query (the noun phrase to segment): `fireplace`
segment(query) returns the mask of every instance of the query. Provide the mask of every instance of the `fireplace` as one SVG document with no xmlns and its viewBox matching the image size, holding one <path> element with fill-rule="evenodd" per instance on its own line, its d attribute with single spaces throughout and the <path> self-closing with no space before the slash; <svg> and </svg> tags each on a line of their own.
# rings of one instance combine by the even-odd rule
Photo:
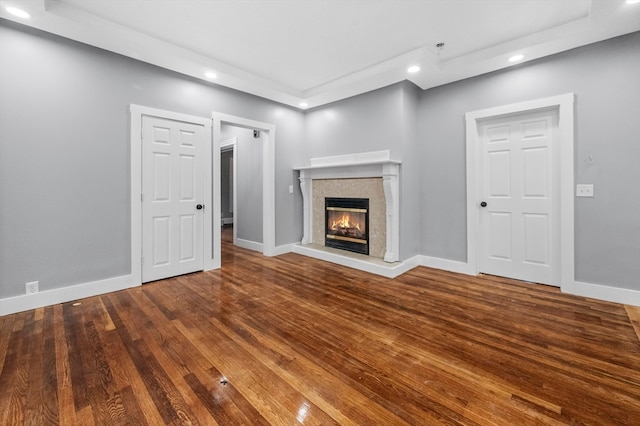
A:
<svg viewBox="0 0 640 426">
<path fill-rule="evenodd" d="M 325 200 L 325 246 L 359 253 L 369 255 L 369 199 L 365 198 L 334 198 L 327 197 Z"/>
<path fill-rule="evenodd" d="M 300 184 L 303 200 L 303 237 L 300 244 L 294 246 L 294 252 L 337 262 L 347 262 L 349 266 L 358 268 L 359 263 L 354 263 L 354 256 L 345 257 L 340 251 L 331 249 L 323 250 L 327 238 L 326 225 L 325 198 L 330 197 L 369 198 L 369 222 L 367 226 L 369 253 L 366 259 L 358 259 L 373 265 L 379 259 L 389 263 L 399 262 L 399 219 L 400 215 L 399 196 L 399 181 L 401 162 L 391 159 L 391 151 L 378 151 L 327 157 L 310 158 L 310 165 L 295 168 L 300 174 Z M 314 248 L 314 244 L 322 247 Z"/>
</svg>

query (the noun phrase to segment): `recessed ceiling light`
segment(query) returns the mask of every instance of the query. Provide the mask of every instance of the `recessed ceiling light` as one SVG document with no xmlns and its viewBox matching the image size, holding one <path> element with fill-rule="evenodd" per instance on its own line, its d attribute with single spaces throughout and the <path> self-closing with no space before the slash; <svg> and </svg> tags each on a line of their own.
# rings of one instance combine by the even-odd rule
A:
<svg viewBox="0 0 640 426">
<path fill-rule="evenodd" d="M 300 102 L 299 105 L 302 108 L 304 108 L 308 107 L 308 103 L 304 102 Z"/>
<path fill-rule="evenodd" d="M 214 72 L 207 72 L 206 74 L 205 72 L 205 77 L 209 78 L 210 79 L 215 79 L 217 78 L 217 74 Z"/>
<path fill-rule="evenodd" d="M 416 73 L 420 71 L 420 67 L 418 66 L 412 66 L 407 69 L 408 74 L 409 73 Z"/>
<path fill-rule="evenodd" d="M 636 4 L 640 3 L 640 0 L 626 0 L 626 3 L 629 4 Z"/>
<path fill-rule="evenodd" d="M 525 57 L 523 56 L 525 55 L 519 54 L 513 56 L 508 59 L 509 62 L 516 62 L 521 60 Z"/>
<path fill-rule="evenodd" d="M 30 14 L 23 10 L 15 7 L 7 6 L 5 9 L 7 12 L 17 17 L 26 19 L 30 18 Z"/>
</svg>

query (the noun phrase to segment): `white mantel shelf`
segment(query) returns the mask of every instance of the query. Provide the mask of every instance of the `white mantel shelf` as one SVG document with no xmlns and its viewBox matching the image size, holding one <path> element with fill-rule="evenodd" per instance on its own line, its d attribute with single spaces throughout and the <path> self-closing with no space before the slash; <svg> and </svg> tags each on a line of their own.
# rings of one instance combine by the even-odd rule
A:
<svg viewBox="0 0 640 426">
<path fill-rule="evenodd" d="M 297 167 L 294 167 L 294 170 L 301 171 L 324 169 L 330 168 L 343 167 L 354 167 L 375 165 L 394 164 L 400 165 L 402 162 L 395 160 L 382 160 L 378 161 L 366 161 L 350 163 L 325 165 L 313 165 Z"/>
<path fill-rule="evenodd" d="M 391 160 L 390 151 L 371 152 L 329 157 L 312 158 L 309 165 L 293 168 L 301 173 L 299 178 L 303 199 L 303 229 L 304 233 L 301 247 L 313 244 L 317 246 L 321 243 L 312 241 L 312 223 L 313 211 L 312 180 L 317 179 L 338 179 L 369 178 L 382 177 L 386 209 L 386 247 L 383 262 L 392 263 L 399 262 L 399 177 L 401 161 Z M 309 256 L 318 250 L 302 250 Z"/>
</svg>

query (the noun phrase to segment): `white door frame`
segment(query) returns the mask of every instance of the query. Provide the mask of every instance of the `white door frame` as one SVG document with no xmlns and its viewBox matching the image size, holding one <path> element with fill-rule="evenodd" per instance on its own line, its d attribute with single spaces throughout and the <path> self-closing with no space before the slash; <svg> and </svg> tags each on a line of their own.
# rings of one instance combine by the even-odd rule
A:
<svg viewBox="0 0 640 426">
<path fill-rule="evenodd" d="M 221 142 L 221 147 L 220 152 L 228 150 L 233 152 L 233 170 L 232 179 L 233 181 L 232 186 L 233 200 L 232 204 L 233 216 L 233 244 L 237 246 L 237 230 L 238 216 L 237 195 L 237 153 L 238 155 L 237 146 L 237 137 L 235 136 Z"/>
<path fill-rule="evenodd" d="M 205 210 L 203 226 L 203 266 L 204 270 L 216 269 L 216 262 L 220 263 L 219 256 L 213 258 L 212 241 L 212 215 L 206 213 L 213 210 L 214 214 L 216 209 L 212 201 L 212 124 L 210 119 L 179 113 L 131 104 L 130 109 L 130 130 L 131 190 L 131 257 L 132 279 L 138 284 L 142 283 L 142 203 L 141 199 L 142 193 L 142 119 L 144 115 L 198 124 L 204 126 L 204 137 L 207 142 L 204 147 L 203 184 Z M 218 224 L 220 215 L 219 208 L 219 192 L 218 201 L 215 205 L 218 209 Z M 219 148 L 217 157 L 219 161 Z M 220 231 L 218 226 L 218 235 Z"/>
<path fill-rule="evenodd" d="M 257 130 L 263 132 L 263 254 L 268 257 L 277 255 L 275 247 L 275 153 L 276 129 L 275 125 L 217 112 L 212 112 L 213 124 L 213 170 L 220 170 L 220 144 L 222 140 L 221 128 L 222 124 Z M 220 260 L 221 250 L 220 233 L 221 213 L 218 207 L 213 213 L 213 223 L 217 225 L 213 227 L 213 236 L 214 240 L 213 255 L 216 269 L 221 266 Z M 220 173 L 213 173 L 213 199 L 219 207 L 220 201 Z"/>
<path fill-rule="evenodd" d="M 570 93 L 562 95 L 475 111 L 465 114 L 466 126 L 466 162 L 467 184 L 467 263 L 470 270 L 477 275 L 479 266 L 480 211 L 478 207 L 480 202 L 480 179 L 482 171 L 479 166 L 478 146 L 480 145 L 479 121 L 511 114 L 546 109 L 554 109 L 558 111 L 558 139 L 559 148 L 556 152 L 559 156 L 560 172 L 559 176 L 560 246 L 559 254 L 560 284 L 561 289 L 567 290 L 575 283 L 574 250 L 574 198 L 573 194 L 574 180 L 574 94 Z"/>
</svg>

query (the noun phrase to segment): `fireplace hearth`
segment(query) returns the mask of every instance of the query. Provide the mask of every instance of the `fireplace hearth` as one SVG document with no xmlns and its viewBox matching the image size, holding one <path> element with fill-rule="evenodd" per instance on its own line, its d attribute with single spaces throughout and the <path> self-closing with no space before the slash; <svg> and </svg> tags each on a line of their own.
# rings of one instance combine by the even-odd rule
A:
<svg viewBox="0 0 640 426">
<path fill-rule="evenodd" d="M 365 198 L 345 198 L 327 197 L 325 200 L 325 246 L 354 252 L 369 255 L 369 199 Z"/>
</svg>

